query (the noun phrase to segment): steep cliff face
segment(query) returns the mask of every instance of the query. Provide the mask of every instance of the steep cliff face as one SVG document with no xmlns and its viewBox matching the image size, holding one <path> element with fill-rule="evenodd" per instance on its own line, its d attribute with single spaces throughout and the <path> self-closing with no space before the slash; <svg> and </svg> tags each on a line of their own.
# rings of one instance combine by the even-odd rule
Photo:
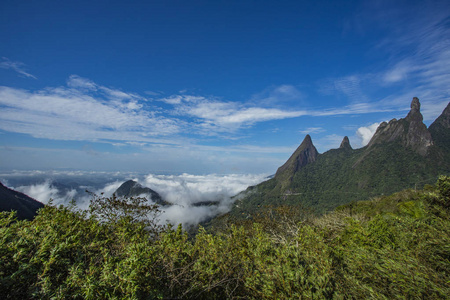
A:
<svg viewBox="0 0 450 300">
<path fill-rule="evenodd" d="M 406 147 L 410 148 L 417 153 L 423 156 L 427 155 L 429 147 L 433 145 L 433 140 L 431 135 L 423 121 L 423 117 L 420 111 L 420 103 L 418 98 L 414 97 L 411 103 L 411 109 L 406 118 L 398 120 L 394 119 L 388 123 L 384 122 L 380 125 L 368 145 L 369 149 L 375 145 L 397 141 L 401 143 Z"/>
<path fill-rule="evenodd" d="M 291 179 L 294 174 L 300 169 L 308 164 L 312 163 L 316 160 L 319 153 L 313 144 L 311 138 L 308 134 L 301 144 L 286 162 L 285 164 L 279 167 L 275 175 L 275 178 L 280 179 Z"/>
</svg>

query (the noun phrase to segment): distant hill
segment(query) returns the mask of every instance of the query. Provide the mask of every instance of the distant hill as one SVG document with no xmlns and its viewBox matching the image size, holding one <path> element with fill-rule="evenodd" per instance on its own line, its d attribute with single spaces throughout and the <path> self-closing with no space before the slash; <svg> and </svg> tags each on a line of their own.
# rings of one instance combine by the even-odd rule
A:
<svg viewBox="0 0 450 300">
<path fill-rule="evenodd" d="M 37 210 L 44 207 L 44 204 L 22 193 L 13 190 L 6 187 L 0 182 L 0 211 L 17 211 L 17 217 L 20 221 L 25 219 L 30 220 L 34 218 L 37 213 Z"/>
<path fill-rule="evenodd" d="M 346 136 L 338 148 L 319 154 L 308 134 L 305 139 L 284 165 L 279 168 L 273 178 L 248 189 L 237 196 L 230 214 L 239 217 L 249 217 L 265 205 L 300 205 L 311 208 L 319 213 L 327 211 L 343 204 L 385 194 L 390 194 L 406 188 L 422 187 L 426 184 L 435 182 L 439 174 L 450 175 L 450 103 L 441 115 L 427 128 L 423 121 L 418 98 L 414 98 L 411 104 L 411 110 L 405 118 L 380 124 L 376 132 L 367 146 L 353 150 Z"/>
<path fill-rule="evenodd" d="M 152 201 L 158 204 L 163 205 L 167 205 L 168 203 L 162 199 L 162 197 L 155 191 L 147 187 L 142 186 L 142 185 L 137 182 L 132 180 L 129 180 L 125 182 L 115 191 L 116 196 L 123 197 L 138 197 L 144 195 L 149 195 Z"/>
</svg>

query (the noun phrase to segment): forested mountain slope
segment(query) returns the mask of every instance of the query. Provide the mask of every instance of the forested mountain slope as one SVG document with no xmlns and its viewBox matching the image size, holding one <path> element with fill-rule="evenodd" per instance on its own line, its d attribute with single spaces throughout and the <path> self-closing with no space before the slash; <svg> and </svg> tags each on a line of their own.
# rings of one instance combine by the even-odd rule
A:
<svg viewBox="0 0 450 300">
<path fill-rule="evenodd" d="M 407 188 L 417 188 L 436 181 L 439 174 L 450 174 L 450 104 L 428 129 L 423 122 L 419 99 L 415 97 L 411 104 L 411 110 L 405 118 L 381 123 L 368 145 L 359 149 L 352 149 L 346 136 L 342 142 L 340 148 L 330 150 L 322 154 L 318 153 L 309 134 L 284 165 L 280 167 L 273 178 L 256 186 L 250 187 L 244 192 L 237 196 L 231 214 L 236 217 L 247 217 L 262 207 L 268 205 L 299 205 L 312 208 L 318 212 L 323 212 L 334 208 L 342 204 L 384 194 L 389 194 Z"/>
</svg>

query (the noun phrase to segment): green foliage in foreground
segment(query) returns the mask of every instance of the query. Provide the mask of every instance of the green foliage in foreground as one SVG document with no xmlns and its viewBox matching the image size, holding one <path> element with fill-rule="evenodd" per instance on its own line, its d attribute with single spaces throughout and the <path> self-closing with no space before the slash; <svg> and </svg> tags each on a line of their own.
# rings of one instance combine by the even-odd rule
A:
<svg viewBox="0 0 450 300">
<path fill-rule="evenodd" d="M 108 298 L 133 299 L 379 299 L 449 299 L 450 293 L 450 177 L 440 177 L 437 185 L 418 192 L 408 190 L 389 196 L 349 204 L 321 217 L 293 216 L 294 209 L 279 208 L 268 211 L 259 218 L 238 225 L 232 224 L 221 232 L 212 234 L 203 229 L 191 240 L 180 227 L 154 227 L 155 208 L 143 205 L 143 210 L 152 217 L 145 219 L 138 200 L 94 199 L 90 216 L 72 207 L 45 206 L 33 221 L 15 221 L 12 213 L 2 213 L 0 219 L 0 294 L 6 299 L 58 299 L 63 298 L 96 299 Z M 109 205 L 117 206 L 111 210 Z"/>
</svg>

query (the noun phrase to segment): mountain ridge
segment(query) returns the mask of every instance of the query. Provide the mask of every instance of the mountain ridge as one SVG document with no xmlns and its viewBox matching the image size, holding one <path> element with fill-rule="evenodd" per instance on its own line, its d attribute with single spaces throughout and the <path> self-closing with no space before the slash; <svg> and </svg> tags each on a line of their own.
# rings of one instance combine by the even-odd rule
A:
<svg viewBox="0 0 450 300">
<path fill-rule="evenodd" d="M 301 205 L 314 208 L 318 212 L 324 212 L 346 203 L 395 192 L 405 189 L 435 182 L 439 174 L 450 174 L 449 146 L 450 134 L 450 104 L 428 129 L 423 122 L 423 117 L 420 111 L 420 100 L 415 96 L 411 103 L 411 109 L 405 118 L 391 120 L 380 124 L 370 142 L 364 147 L 357 149 L 352 148 L 346 136 L 338 149 L 332 149 L 320 154 L 313 151 L 315 147 L 309 134 L 287 161 L 277 171 L 274 178 L 249 188 L 238 196 L 230 213 L 236 216 L 251 216 L 260 207 L 267 205 Z"/>
<path fill-rule="evenodd" d="M 296 150 L 286 162 L 286 163 L 279 167 L 274 177 L 280 178 L 281 177 L 286 178 L 290 178 L 300 169 L 308 164 L 312 163 L 316 160 L 319 153 L 315 147 L 312 142 L 311 136 L 308 134 L 300 145 Z"/>
<path fill-rule="evenodd" d="M 11 189 L 5 186 L 0 182 L 0 211 L 17 211 L 17 219 L 22 220 L 31 220 L 37 215 L 37 210 L 44 207 L 44 204 L 24 194 L 17 191 Z"/>
<path fill-rule="evenodd" d="M 147 187 L 145 187 L 133 180 L 129 180 L 121 184 L 121 185 L 115 192 L 116 196 L 123 197 L 138 197 L 142 195 L 149 195 L 152 201 L 158 204 L 162 205 L 166 205 L 167 203 L 160 195 L 160 194 L 153 190 Z"/>
</svg>

